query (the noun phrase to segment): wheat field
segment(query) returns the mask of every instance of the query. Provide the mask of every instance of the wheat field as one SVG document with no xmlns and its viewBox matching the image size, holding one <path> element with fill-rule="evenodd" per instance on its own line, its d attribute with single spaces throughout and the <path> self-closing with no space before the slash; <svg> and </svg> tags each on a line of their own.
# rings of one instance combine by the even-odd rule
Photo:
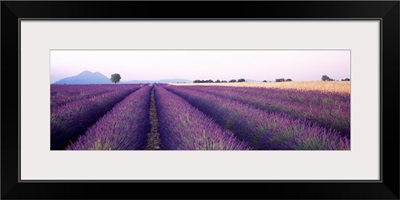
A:
<svg viewBox="0 0 400 200">
<path fill-rule="evenodd" d="M 175 85 L 179 86 L 180 85 L 184 86 L 191 85 L 196 85 L 225 86 L 248 87 L 256 87 L 275 88 L 284 89 L 307 90 L 313 90 L 327 92 L 346 93 L 350 93 L 351 86 L 350 81 L 293 81 L 291 82 L 253 82 L 219 83 L 170 83 L 171 85 Z"/>
</svg>

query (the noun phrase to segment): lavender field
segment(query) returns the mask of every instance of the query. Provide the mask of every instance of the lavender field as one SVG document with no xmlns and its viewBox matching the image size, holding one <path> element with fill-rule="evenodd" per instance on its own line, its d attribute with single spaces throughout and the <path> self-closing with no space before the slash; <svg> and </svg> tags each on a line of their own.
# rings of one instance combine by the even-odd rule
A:
<svg viewBox="0 0 400 200">
<path fill-rule="evenodd" d="M 350 150 L 350 94 L 324 91 L 305 91 L 290 89 L 252 87 L 212 86 L 201 85 L 183 86 L 164 84 L 102 84 L 98 85 L 51 85 L 51 119 L 50 123 L 51 135 L 51 150 Z"/>
</svg>

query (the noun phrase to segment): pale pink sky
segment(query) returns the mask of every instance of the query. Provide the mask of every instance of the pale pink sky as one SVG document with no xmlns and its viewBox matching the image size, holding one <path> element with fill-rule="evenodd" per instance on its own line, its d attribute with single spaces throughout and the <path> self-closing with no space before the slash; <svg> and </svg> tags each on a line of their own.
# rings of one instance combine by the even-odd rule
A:
<svg viewBox="0 0 400 200">
<path fill-rule="evenodd" d="M 346 78 L 350 78 L 350 50 L 323 50 L 317 51 L 305 50 L 257 51 L 248 50 L 244 51 L 206 51 L 182 50 L 178 51 L 174 50 L 146 50 L 148 51 L 118 50 L 107 51 L 99 50 L 87 50 L 83 51 L 79 50 L 51 50 L 51 83 L 70 76 L 74 76 L 85 70 L 93 72 L 99 72 L 108 77 L 115 73 L 119 73 L 122 77 L 121 81 L 140 80 L 155 80 L 177 78 L 192 80 L 201 79 L 206 80 L 210 79 L 214 80 L 227 80 L 243 78 L 253 80 L 266 80 L 273 81 L 278 78 L 289 78 L 294 81 L 313 80 L 320 80 L 322 75 L 327 74 L 330 78 L 338 80 Z"/>
</svg>

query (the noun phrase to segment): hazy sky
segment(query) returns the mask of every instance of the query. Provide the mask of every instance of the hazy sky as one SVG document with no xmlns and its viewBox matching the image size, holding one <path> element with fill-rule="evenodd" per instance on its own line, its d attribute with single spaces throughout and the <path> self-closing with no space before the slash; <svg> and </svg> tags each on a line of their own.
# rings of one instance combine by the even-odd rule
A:
<svg viewBox="0 0 400 200">
<path fill-rule="evenodd" d="M 92 50 L 82 51 L 70 50 L 66 51 L 58 50 L 51 50 L 51 83 L 70 76 L 74 76 L 85 70 L 93 72 L 99 72 L 108 77 L 115 73 L 119 73 L 122 77 L 121 81 L 140 80 L 155 80 L 177 78 L 192 80 L 206 80 L 210 79 L 214 80 L 227 80 L 243 78 L 253 80 L 266 80 L 273 81 L 277 78 L 289 78 L 294 81 L 309 80 L 320 80 L 322 75 L 327 74 L 330 78 L 339 80 L 346 78 L 350 78 L 350 51 L 343 50 L 337 51 L 290 51 L 286 50 L 276 51 L 192 51 L 183 50 L 179 51 L 163 50 L 133 51 L 129 50 L 121 51 L 116 50 L 110 51 Z"/>
</svg>

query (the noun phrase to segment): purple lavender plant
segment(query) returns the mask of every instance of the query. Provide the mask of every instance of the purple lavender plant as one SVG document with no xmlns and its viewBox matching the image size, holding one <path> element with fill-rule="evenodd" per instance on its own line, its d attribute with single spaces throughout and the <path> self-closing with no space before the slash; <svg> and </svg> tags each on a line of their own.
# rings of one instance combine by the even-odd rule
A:
<svg viewBox="0 0 400 200">
<path fill-rule="evenodd" d="M 285 114 L 293 119 L 308 120 L 326 128 L 332 128 L 338 131 L 345 136 L 350 137 L 350 99 L 344 94 L 324 93 L 316 91 L 298 91 L 294 90 L 290 91 L 280 89 L 260 88 L 247 88 L 203 86 L 188 86 L 187 88 L 210 93 L 213 94 L 241 102 L 269 112 L 277 112 Z"/>
<path fill-rule="evenodd" d="M 51 150 L 58 150 L 65 149 L 66 146 L 76 140 L 78 136 L 83 134 L 89 126 L 93 124 L 103 115 L 113 107 L 117 103 L 122 100 L 131 93 L 139 89 L 137 87 L 133 87 L 129 89 L 123 89 L 95 96 L 96 97 L 74 101 L 55 108 L 51 110 Z"/>
<path fill-rule="evenodd" d="M 66 148 L 69 150 L 136 150 L 145 149 L 147 134 L 150 129 L 149 113 L 150 101 L 150 96 L 152 87 L 146 86 L 126 97 L 126 98 L 119 103 L 109 112 L 87 130 L 85 134 L 79 137 L 77 141 Z"/>
<path fill-rule="evenodd" d="M 229 91 L 234 91 L 243 93 L 248 94 L 262 94 L 268 97 L 273 98 L 271 97 L 284 99 L 292 101 L 297 102 L 308 104 L 310 103 L 315 104 L 334 104 L 339 101 L 346 102 L 350 102 L 350 95 L 351 94 L 320 91 L 304 91 L 292 89 L 267 88 L 259 87 L 240 87 L 218 86 L 200 86 L 198 87 L 208 88 L 212 87 L 220 90 Z"/>
<path fill-rule="evenodd" d="M 138 85 L 124 85 L 102 84 L 104 85 L 98 84 L 100 85 L 51 85 L 51 107 L 52 109 L 70 102 L 88 98 L 91 98 L 101 94 L 114 91 L 119 90 L 134 88 L 138 88 Z"/>
<path fill-rule="evenodd" d="M 159 132 L 163 148 L 171 150 L 249 150 L 251 149 L 246 143 L 239 140 L 230 132 L 223 129 L 216 124 L 211 119 L 201 112 L 193 107 L 183 99 L 169 92 L 160 86 L 155 86 L 155 98 L 159 123 Z"/>
<path fill-rule="evenodd" d="M 256 149 L 279 150 L 346 150 L 350 149 L 350 140 L 340 135 L 336 130 L 328 129 L 319 126 L 306 120 L 292 119 L 283 114 L 272 112 L 269 113 L 252 106 L 205 92 L 191 90 L 184 87 L 178 87 L 170 86 L 165 88 L 188 101 L 189 103 L 216 120 L 216 122 L 225 128 L 234 132 L 236 136 L 242 140 L 248 141 L 250 145 Z"/>
</svg>

